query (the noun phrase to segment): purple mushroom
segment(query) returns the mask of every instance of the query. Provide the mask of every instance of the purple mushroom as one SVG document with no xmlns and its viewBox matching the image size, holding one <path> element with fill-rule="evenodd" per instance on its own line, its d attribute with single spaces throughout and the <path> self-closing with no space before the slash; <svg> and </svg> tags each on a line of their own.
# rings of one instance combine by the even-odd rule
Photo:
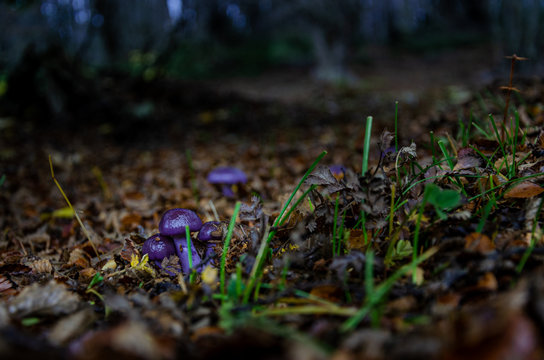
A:
<svg viewBox="0 0 544 360">
<path fill-rule="evenodd" d="M 202 228 L 200 230 L 198 235 L 198 239 L 202 242 L 206 244 L 207 249 L 205 254 L 205 258 L 210 258 L 214 254 L 214 250 L 215 244 L 212 240 L 218 240 L 222 239 L 222 231 L 219 226 L 221 223 L 217 221 L 211 221 L 203 224 Z"/>
<path fill-rule="evenodd" d="M 207 180 L 212 184 L 216 185 L 220 185 L 222 190 L 223 195 L 227 197 L 234 197 L 234 193 L 232 189 L 232 186 L 239 183 L 247 183 L 247 178 L 246 174 L 242 171 L 236 168 L 232 167 L 217 167 L 211 171 L 208 175 Z"/>
<path fill-rule="evenodd" d="M 187 274 L 191 271 L 189 264 L 187 239 L 186 238 L 186 231 L 185 227 L 189 226 L 189 232 L 195 232 L 200 230 L 202 226 L 202 222 L 198 215 L 191 210 L 180 208 L 176 208 L 165 211 L 161 219 L 159 225 L 159 230 L 160 234 L 172 237 L 175 246 L 175 250 L 180 260 L 182 271 Z M 195 250 L 191 240 L 189 240 L 191 246 L 192 262 L 193 268 L 197 268 L 201 261 L 200 257 Z"/>
<path fill-rule="evenodd" d="M 337 178 L 342 178 L 345 174 L 346 168 L 342 165 L 339 164 L 329 165 L 329 169 L 333 176 Z"/>
<path fill-rule="evenodd" d="M 171 238 L 158 233 L 149 237 L 144 243 L 142 247 L 142 252 L 148 255 L 150 261 L 153 261 L 156 266 L 162 269 L 161 263 L 164 258 L 168 258 L 172 255 L 176 254 L 175 246 Z M 173 276 L 174 274 L 167 270 L 164 270 L 168 273 Z"/>
</svg>

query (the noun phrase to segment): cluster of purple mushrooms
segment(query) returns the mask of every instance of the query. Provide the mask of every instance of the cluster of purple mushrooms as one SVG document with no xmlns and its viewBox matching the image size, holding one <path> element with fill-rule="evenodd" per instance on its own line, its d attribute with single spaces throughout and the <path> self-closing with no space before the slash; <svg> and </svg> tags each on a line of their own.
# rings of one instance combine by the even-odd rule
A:
<svg viewBox="0 0 544 360">
<path fill-rule="evenodd" d="M 152 235 L 144 242 L 142 250 L 156 266 L 160 268 L 163 260 L 173 255 L 178 255 L 181 266 L 181 270 L 185 275 L 194 270 L 201 272 L 206 265 L 210 264 L 214 254 L 215 241 L 223 239 L 219 221 L 211 221 L 203 223 L 196 213 L 191 210 L 182 208 L 175 208 L 166 211 L 161 218 L 159 225 L 159 233 Z M 221 187 L 222 194 L 227 197 L 233 197 L 234 193 L 232 189 L 233 185 L 247 182 L 247 177 L 241 170 L 231 167 L 217 167 L 209 173 L 207 179 L 210 183 Z M 197 240 L 206 245 L 206 251 L 203 260 L 193 246 L 190 234 L 186 234 L 186 225 L 191 233 L 198 232 Z M 328 168 L 334 176 L 344 176 L 345 170 L 343 165 L 332 165 Z M 189 252 L 191 250 L 192 268 L 189 263 Z M 171 271 L 164 270 L 171 275 L 175 275 Z"/>
<path fill-rule="evenodd" d="M 210 260 L 213 256 L 215 243 L 212 241 L 222 239 L 222 233 L 219 227 L 220 222 L 214 221 L 203 223 L 196 213 L 191 210 L 182 208 L 175 208 L 166 211 L 161 218 L 159 225 L 159 233 L 153 235 L 145 241 L 142 248 L 142 252 L 148 255 L 150 261 L 154 262 L 157 267 L 162 268 L 161 264 L 164 258 L 168 258 L 173 255 L 177 255 L 179 258 L 182 272 L 188 274 L 193 269 L 200 272 L 204 266 L 210 262 L 203 263 L 201 258 L 192 243 L 191 236 L 187 242 L 186 226 L 188 226 L 190 233 L 198 232 L 197 239 L 206 245 L 206 252 L 203 258 Z M 191 251 L 192 265 L 192 269 L 189 264 L 189 251 Z M 172 275 L 172 272 L 166 271 Z"/>
<path fill-rule="evenodd" d="M 223 237 L 217 220 L 203 223 L 196 213 L 188 209 L 175 208 L 167 211 L 163 214 L 159 224 L 159 233 L 153 235 L 144 242 L 142 249 L 143 253 L 148 255 L 150 261 L 160 268 L 163 259 L 176 254 L 179 258 L 182 272 L 188 274 L 193 268 L 199 273 L 207 264 L 211 264 L 210 260 L 214 254 L 215 240 L 219 240 Z M 237 184 L 247 182 L 247 177 L 243 171 L 233 167 L 217 167 L 209 173 L 207 179 L 209 183 L 220 188 L 223 195 L 231 198 L 235 196 L 232 187 Z M 198 232 L 197 239 L 206 245 L 205 264 L 189 239 L 192 263 L 192 269 L 189 265 L 189 251 L 186 230 L 187 225 L 191 233 Z M 167 274 L 175 275 L 166 269 Z"/>
</svg>

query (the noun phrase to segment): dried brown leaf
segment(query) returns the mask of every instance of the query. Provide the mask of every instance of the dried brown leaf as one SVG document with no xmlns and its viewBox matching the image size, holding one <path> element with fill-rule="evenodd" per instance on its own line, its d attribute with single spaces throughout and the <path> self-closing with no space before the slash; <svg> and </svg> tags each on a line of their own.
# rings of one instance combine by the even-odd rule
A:
<svg viewBox="0 0 544 360">
<path fill-rule="evenodd" d="M 75 249 L 71 251 L 69 258 L 68 265 L 71 265 L 76 266 L 81 268 L 85 268 L 89 266 L 89 257 L 85 251 L 83 249 L 79 248 L 75 248 Z"/>
<path fill-rule="evenodd" d="M 321 193 L 325 196 L 342 190 L 345 188 L 333 175 L 328 166 L 321 165 L 314 170 L 308 177 L 305 182 L 308 185 L 313 185 L 322 186 Z"/>
<path fill-rule="evenodd" d="M 125 242 L 123 248 L 120 253 L 121 258 L 126 261 L 130 263 L 133 257 L 133 255 L 138 257 L 139 258 L 140 257 L 140 253 L 136 248 L 136 247 L 134 243 L 131 239 L 125 239 Z"/>
<path fill-rule="evenodd" d="M 318 285 L 313 288 L 310 292 L 311 295 L 320 298 L 334 303 L 338 303 L 342 301 L 343 296 L 343 292 L 341 287 L 334 285 Z"/>
<path fill-rule="evenodd" d="M 48 334 L 49 341 L 56 345 L 63 345 L 85 332 L 95 320 L 94 312 L 89 308 L 87 308 L 63 318 L 56 323 Z"/>
<path fill-rule="evenodd" d="M 486 253 L 494 250 L 495 248 L 494 244 L 487 235 L 479 233 L 471 233 L 465 237 L 465 249 L 471 251 L 479 252 L 482 253 Z"/>
<path fill-rule="evenodd" d="M 13 286 L 14 284 L 9 279 L 2 275 L 0 275 L 0 297 L 5 298 L 11 297 L 17 293 Z"/>
<path fill-rule="evenodd" d="M 496 291 L 498 288 L 498 282 L 495 276 L 492 272 L 486 272 L 483 276 L 478 279 L 477 288 L 483 290 Z"/>
<path fill-rule="evenodd" d="M 12 316 L 23 317 L 31 315 L 38 316 L 54 316 L 71 313 L 77 309 L 81 302 L 78 295 L 70 291 L 63 285 L 52 280 L 44 285 L 35 283 L 27 287 L 13 299 L 9 303 L 8 311 Z"/>
<path fill-rule="evenodd" d="M 482 165 L 482 160 L 480 156 L 478 156 L 472 148 L 463 148 L 458 151 L 457 159 L 458 157 L 457 162 L 452 171 L 455 172 L 462 170 L 471 169 Z"/>
<path fill-rule="evenodd" d="M 51 273 L 53 269 L 52 265 L 48 259 L 41 259 L 33 262 L 29 265 L 32 269 L 33 272 L 38 274 L 43 273 Z"/>
<path fill-rule="evenodd" d="M 544 188 L 530 181 L 524 181 L 517 184 L 513 187 L 508 190 L 504 195 L 505 198 L 530 198 L 538 195 L 544 192 Z"/>
</svg>

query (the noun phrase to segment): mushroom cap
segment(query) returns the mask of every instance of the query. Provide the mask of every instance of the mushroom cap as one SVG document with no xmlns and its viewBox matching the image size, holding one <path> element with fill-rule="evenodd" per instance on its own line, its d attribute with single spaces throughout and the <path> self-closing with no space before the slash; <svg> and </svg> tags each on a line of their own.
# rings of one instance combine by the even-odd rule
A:
<svg viewBox="0 0 544 360">
<path fill-rule="evenodd" d="M 215 236 L 213 233 L 219 229 L 220 222 L 216 221 L 211 221 L 203 224 L 202 228 L 200 230 L 198 235 L 198 239 L 203 242 L 206 242 L 210 240 L 217 240 L 222 238 L 222 236 Z"/>
<path fill-rule="evenodd" d="M 338 175 L 336 176 L 342 175 L 344 174 L 346 170 L 344 166 L 340 164 L 334 164 L 329 166 L 329 169 L 333 175 Z"/>
<path fill-rule="evenodd" d="M 149 237 L 144 243 L 142 247 L 142 251 L 144 254 L 148 254 L 149 260 L 154 261 L 162 261 L 165 257 L 169 257 L 176 254 L 175 247 L 172 239 L 164 235 L 158 233 Z"/>
<path fill-rule="evenodd" d="M 185 235 L 185 226 L 188 225 L 191 232 L 198 231 L 202 226 L 202 222 L 196 213 L 188 209 L 179 208 L 175 208 L 166 211 L 161 218 L 159 225 L 159 231 L 161 235 L 174 236 Z"/>
<path fill-rule="evenodd" d="M 210 172 L 207 177 L 208 182 L 215 184 L 226 184 L 247 183 L 247 177 L 245 173 L 241 170 L 237 168 L 231 167 L 217 167 Z"/>
</svg>

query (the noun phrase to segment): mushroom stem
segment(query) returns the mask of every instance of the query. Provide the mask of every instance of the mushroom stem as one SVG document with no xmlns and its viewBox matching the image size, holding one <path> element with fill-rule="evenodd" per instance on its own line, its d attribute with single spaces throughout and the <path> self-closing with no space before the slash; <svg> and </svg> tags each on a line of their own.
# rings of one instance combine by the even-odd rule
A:
<svg viewBox="0 0 544 360">
<path fill-rule="evenodd" d="M 232 189 L 232 186 L 228 184 L 224 184 L 221 186 L 222 192 L 222 194 L 226 197 L 227 197 L 231 198 L 235 196 L 235 195 Z"/>
<path fill-rule="evenodd" d="M 190 273 L 191 269 L 189 265 L 189 257 L 188 259 L 189 250 L 187 246 L 187 240 L 185 236 L 175 236 L 173 238 L 175 246 L 176 252 L 180 260 L 182 272 L 186 274 Z M 200 257 L 197 252 L 193 250 L 194 247 L 191 241 L 192 259 L 193 269 L 197 269 L 201 261 Z"/>
<path fill-rule="evenodd" d="M 215 244 L 208 244 L 207 247 L 205 254 L 205 258 L 206 258 L 210 259 L 214 254 L 215 256 L 215 252 L 214 250 Z"/>
</svg>

